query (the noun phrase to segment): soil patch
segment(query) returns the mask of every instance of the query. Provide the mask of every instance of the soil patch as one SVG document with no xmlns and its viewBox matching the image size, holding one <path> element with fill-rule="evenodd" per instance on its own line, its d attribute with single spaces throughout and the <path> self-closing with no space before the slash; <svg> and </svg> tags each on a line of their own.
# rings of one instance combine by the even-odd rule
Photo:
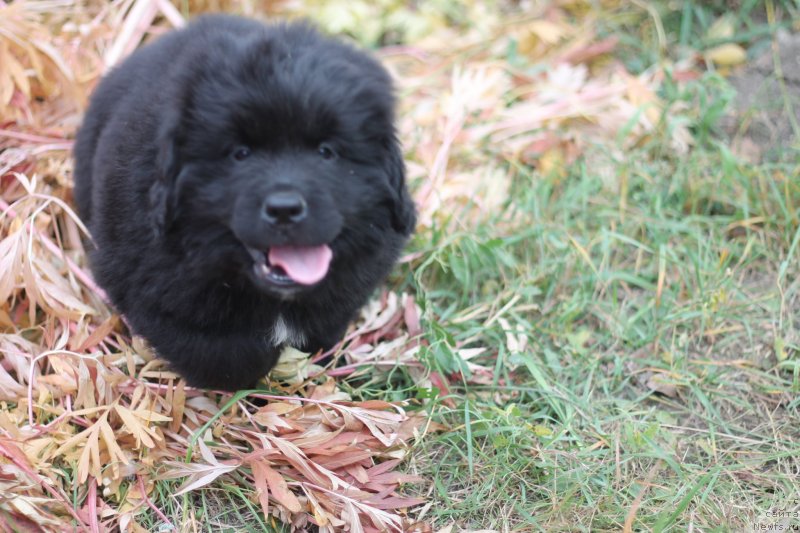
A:
<svg viewBox="0 0 800 533">
<path fill-rule="evenodd" d="M 799 148 L 800 142 L 800 47 L 800 33 L 779 32 L 776 39 L 777 49 L 771 48 L 732 77 L 730 81 L 737 91 L 733 112 L 725 119 L 724 127 L 733 138 L 734 151 L 752 161 L 785 159 L 796 156 L 789 147 Z"/>
</svg>

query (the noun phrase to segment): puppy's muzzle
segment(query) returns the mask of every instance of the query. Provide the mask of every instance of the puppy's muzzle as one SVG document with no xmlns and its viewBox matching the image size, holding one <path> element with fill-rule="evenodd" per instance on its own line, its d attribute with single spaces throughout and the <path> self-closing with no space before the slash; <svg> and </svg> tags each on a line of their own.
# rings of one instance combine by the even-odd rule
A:
<svg viewBox="0 0 800 533">
<path fill-rule="evenodd" d="M 307 203 L 301 194 L 295 191 L 280 191 L 269 194 L 265 199 L 262 211 L 262 217 L 269 223 L 275 225 L 287 226 L 292 224 L 296 224 L 302 221 L 307 217 L 308 211 Z"/>
</svg>

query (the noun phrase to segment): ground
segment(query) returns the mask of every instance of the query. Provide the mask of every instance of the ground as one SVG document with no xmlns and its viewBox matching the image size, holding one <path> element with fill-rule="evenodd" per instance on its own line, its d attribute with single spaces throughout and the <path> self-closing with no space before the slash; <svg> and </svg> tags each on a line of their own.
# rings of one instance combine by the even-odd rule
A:
<svg viewBox="0 0 800 533">
<path fill-rule="evenodd" d="M 131 3 L 18 1 L 0 6 L 0 85 L 0 350 L 0 527 L 30 530 L 86 529 L 243 531 L 383 529 L 429 531 L 742 531 L 800 527 L 800 153 L 800 29 L 797 3 L 768 0 L 649 2 L 555 0 L 551 2 L 342 0 L 261 3 L 219 0 L 153 3 L 140 0 Z M 289 353 L 261 390 L 232 395 L 190 390 L 162 367 L 102 301 L 86 272 L 80 225 L 71 210 L 71 142 L 92 84 L 114 59 L 196 13 L 212 9 L 265 18 L 302 16 L 373 51 L 398 80 L 399 130 L 421 222 L 404 258 L 325 369 L 308 364 L 305 354 Z"/>
<path fill-rule="evenodd" d="M 767 50 L 751 64 L 732 76 L 730 82 L 736 92 L 732 113 L 725 121 L 728 132 L 734 136 L 734 145 L 742 151 L 742 155 L 758 161 L 763 157 L 774 158 L 786 155 L 785 147 L 797 143 L 800 119 L 800 35 L 783 31 L 776 34 L 775 47 Z M 780 72 L 783 76 L 777 77 L 775 72 Z"/>
</svg>

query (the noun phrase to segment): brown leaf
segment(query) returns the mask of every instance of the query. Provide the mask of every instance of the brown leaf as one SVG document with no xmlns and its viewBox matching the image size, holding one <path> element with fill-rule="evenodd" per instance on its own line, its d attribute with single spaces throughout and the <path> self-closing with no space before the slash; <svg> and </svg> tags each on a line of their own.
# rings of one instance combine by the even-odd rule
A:
<svg viewBox="0 0 800 533">
<path fill-rule="evenodd" d="M 292 512 L 299 512 L 302 508 L 300 502 L 292 492 L 290 491 L 286 482 L 282 475 L 264 463 L 260 463 L 266 481 L 273 496 L 278 502 Z"/>
<path fill-rule="evenodd" d="M 118 316 L 116 315 L 112 315 L 96 328 L 94 330 L 81 344 L 75 351 L 82 352 L 90 351 L 103 341 L 116 327 L 119 321 Z"/>
<path fill-rule="evenodd" d="M 182 422 L 186 399 L 185 382 L 182 380 L 178 380 L 173 392 L 171 407 L 171 415 L 170 430 L 177 433 L 179 431 Z"/>
<path fill-rule="evenodd" d="M 332 458 L 320 457 L 315 457 L 314 461 L 318 464 L 330 470 L 337 470 L 350 465 L 359 464 L 366 460 L 368 460 L 373 456 L 373 452 L 369 450 L 353 450 L 351 451 L 344 451 L 337 453 Z"/>
<path fill-rule="evenodd" d="M 261 461 L 253 461 L 251 464 L 252 471 L 254 479 L 254 485 L 257 491 L 258 499 L 264 513 L 265 517 L 269 517 L 269 486 L 267 480 L 267 476 L 265 463 Z"/>
<path fill-rule="evenodd" d="M 657 374 L 655 374 L 648 379 L 646 385 L 649 389 L 662 394 L 671 398 L 676 398 L 678 395 L 678 389 L 676 384 L 666 381 L 664 377 Z"/>
</svg>

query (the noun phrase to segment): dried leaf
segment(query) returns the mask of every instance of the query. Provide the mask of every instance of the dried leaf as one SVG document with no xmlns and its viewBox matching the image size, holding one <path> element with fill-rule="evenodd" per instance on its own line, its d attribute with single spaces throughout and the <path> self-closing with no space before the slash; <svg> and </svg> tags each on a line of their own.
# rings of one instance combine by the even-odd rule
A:
<svg viewBox="0 0 800 533">
<path fill-rule="evenodd" d="M 158 477 L 161 479 L 172 479 L 186 477 L 184 484 L 176 491 L 175 496 L 178 496 L 205 486 L 209 484 L 223 474 L 233 471 L 239 467 L 239 462 L 233 462 L 233 464 L 224 464 L 219 462 L 204 442 L 201 440 L 197 442 L 201 455 L 207 462 L 206 464 L 168 462 L 169 469 Z"/>
<path fill-rule="evenodd" d="M 734 36 L 736 29 L 736 17 L 731 13 L 727 13 L 720 17 L 710 26 L 706 32 L 706 37 L 711 40 L 718 40 L 730 38 Z"/>
<path fill-rule="evenodd" d="M 137 444 L 137 448 L 142 444 L 149 448 L 153 448 L 155 445 L 154 439 L 159 441 L 161 438 L 157 431 L 153 428 L 149 426 L 149 422 L 168 422 L 172 418 L 162 415 L 160 415 L 146 408 L 133 411 L 118 404 L 114 408 L 123 421 L 126 429 L 136 438 Z"/>
<path fill-rule="evenodd" d="M 646 384 L 650 390 L 663 394 L 671 398 L 676 398 L 678 395 L 678 389 L 676 384 L 666 381 L 663 377 L 656 374 L 649 378 Z"/>
<path fill-rule="evenodd" d="M 738 65 L 744 63 L 747 58 L 746 51 L 740 45 L 733 43 L 726 43 L 707 50 L 705 53 L 706 58 L 715 64 L 721 67 L 729 67 Z"/>
<path fill-rule="evenodd" d="M 278 502 L 291 512 L 299 512 L 302 507 L 299 501 L 293 493 L 289 491 L 288 486 L 283 476 L 268 466 L 267 464 L 261 463 L 262 472 L 269 487 L 270 492 Z"/>
<path fill-rule="evenodd" d="M 267 481 L 267 477 L 265 465 L 262 461 L 255 461 L 251 463 L 252 472 L 254 479 L 254 485 L 257 491 L 257 497 L 264 513 L 265 517 L 269 517 L 269 486 Z"/>
</svg>

